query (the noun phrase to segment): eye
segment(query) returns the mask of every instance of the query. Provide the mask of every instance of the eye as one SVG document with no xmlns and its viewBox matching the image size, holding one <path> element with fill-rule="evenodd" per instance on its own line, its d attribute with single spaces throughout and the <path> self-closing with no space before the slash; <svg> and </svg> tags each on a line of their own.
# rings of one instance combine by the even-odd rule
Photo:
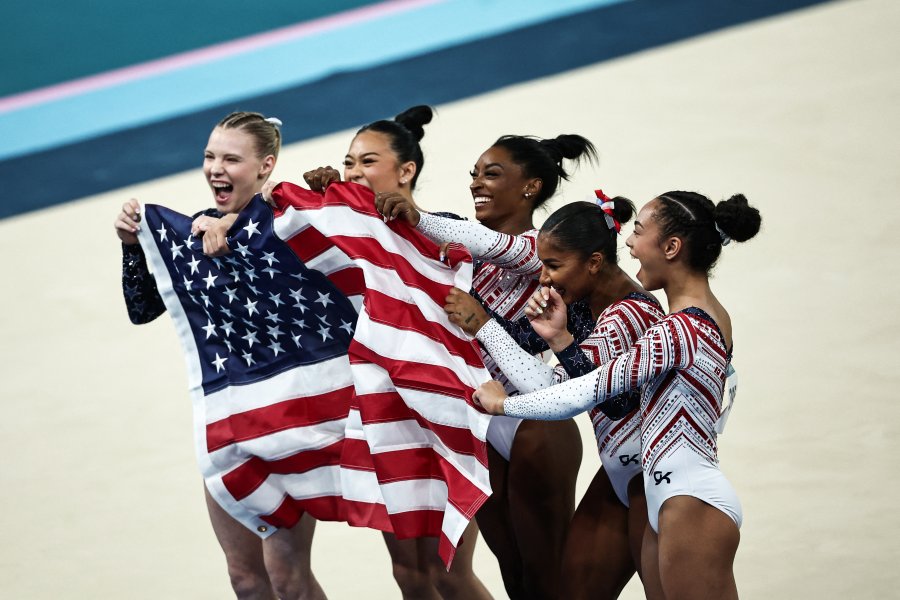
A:
<svg viewBox="0 0 900 600">
<path fill-rule="evenodd" d="M 476 171 L 472 170 L 469 173 L 470 177 L 474 179 L 475 178 L 476 178 L 478 174 Z"/>
</svg>

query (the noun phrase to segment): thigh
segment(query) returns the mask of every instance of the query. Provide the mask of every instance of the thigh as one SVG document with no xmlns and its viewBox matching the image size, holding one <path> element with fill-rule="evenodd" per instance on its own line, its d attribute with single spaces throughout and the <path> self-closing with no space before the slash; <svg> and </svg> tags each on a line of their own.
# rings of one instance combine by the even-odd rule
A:
<svg viewBox="0 0 900 600">
<path fill-rule="evenodd" d="M 229 569 L 237 567 L 264 575 L 265 570 L 262 547 L 262 541 L 259 537 L 233 518 L 213 499 L 208 490 L 204 487 L 205 497 L 210 520 L 217 539 L 226 557 Z"/>
<path fill-rule="evenodd" d="M 738 598 L 733 574 L 733 563 L 740 537 L 739 530 L 734 520 L 721 510 L 697 498 L 690 496 L 675 496 L 666 500 L 660 509 L 659 518 L 658 554 L 660 577 L 666 598 Z"/>
<path fill-rule="evenodd" d="M 603 467 L 595 475 L 577 508 L 570 524 L 564 552 L 561 581 L 562 598 L 617 598 L 636 570 L 629 543 L 628 509 L 619 500 Z"/>
</svg>

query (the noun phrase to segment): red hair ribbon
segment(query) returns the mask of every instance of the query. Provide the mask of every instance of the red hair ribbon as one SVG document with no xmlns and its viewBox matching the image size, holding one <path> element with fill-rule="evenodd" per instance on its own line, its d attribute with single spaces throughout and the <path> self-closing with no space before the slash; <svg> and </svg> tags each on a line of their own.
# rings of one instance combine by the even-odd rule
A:
<svg viewBox="0 0 900 600">
<path fill-rule="evenodd" d="M 621 225 L 614 217 L 614 203 L 601 189 L 595 190 L 596 202 L 604 213 L 607 224 L 610 229 L 615 229 L 616 233 L 620 233 Z"/>
</svg>

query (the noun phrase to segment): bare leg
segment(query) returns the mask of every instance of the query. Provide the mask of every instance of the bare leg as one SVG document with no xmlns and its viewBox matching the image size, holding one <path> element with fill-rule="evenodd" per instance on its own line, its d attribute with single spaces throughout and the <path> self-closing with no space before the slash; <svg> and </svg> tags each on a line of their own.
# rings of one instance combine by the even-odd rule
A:
<svg viewBox="0 0 900 600">
<path fill-rule="evenodd" d="M 629 510 L 618 499 L 605 470 L 601 467 L 596 474 L 576 510 L 569 529 L 563 559 L 560 597 L 570 599 L 616 599 L 636 571 L 635 563 L 629 543 Z"/>
<path fill-rule="evenodd" d="M 392 533 L 382 533 L 390 555 L 392 563 L 393 576 L 399 587 L 403 600 L 439 600 L 440 596 L 430 581 L 428 565 L 420 561 L 417 539 L 398 540 Z"/>
<path fill-rule="evenodd" d="M 492 494 L 475 516 L 485 541 L 497 559 L 507 594 L 512 599 L 524 598 L 522 564 L 509 513 L 508 480 L 509 463 L 492 447 L 488 445 L 489 470 Z"/>
<path fill-rule="evenodd" d="M 325 600 L 326 596 L 311 570 L 311 549 L 316 522 L 310 515 L 304 514 L 300 521 L 292 529 L 281 529 L 263 541 L 263 552 L 267 571 L 278 598 L 282 600 Z"/>
<path fill-rule="evenodd" d="M 740 534 L 735 522 L 722 511 L 692 496 L 675 496 L 664 502 L 659 514 L 659 567 L 662 586 L 667 600 L 692 599 L 737 599 L 738 595 L 733 572 L 733 562 L 739 542 Z"/>
<path fill-rule="evenodd" d="M 648 522 L 645 528 L 642 546 L 642 579 L 647 600 L 665 600 L 660 577 L 658 559 L 658 537 Z"/>
<path fill-rule="evenodd" d="M 492 596 L 482 582 L 475 574 L 472 568 L 473 556 L 478 536 L 478 527 L 475 521 L 471 521 L 465 531 L 463 537 L 463 543 L 457 550 L 449 573 L 438 555 L 438 540 L 434 538 L 420 538 L 419 543 L 420 559 L 427 562 L 429 569 L 430 580 L 444 600 L 490 600 Z"/>
<path fill-rule="evenodd" d="M 224 553 L 233 591 L 238 600 L 275 600 L 275 595 L 267 574 L 262 549 L 262 540 L 252 532 L 228 515 L 210 495 L 204 486 L 206 501 L 211 523 L 218 541 Z"/>
<path fill-rule="evenodd" d="M 628 536 L 632 559 L 639 576 L 642 577 L 642 545 L 646 529 L 648 525 L 647 504 L 643 484 L 643 476 L 639 473 L 632 478 L 627 489 L 629 498 L 628 519 Z"/>
<path fill-rule="evenodd" d="M 519 426 L 512 449 L 508 482 L 510 514 L 519 552 L 522 560 L 523 586 L 527 598 L 555 598 L 559 592 L 562 558 L 566 537 L 575 507 L 575 485 L 582 454 L 581 440 L 575 423 L 572 419 L 563 421 L 525 421 Z"/>
</svg>

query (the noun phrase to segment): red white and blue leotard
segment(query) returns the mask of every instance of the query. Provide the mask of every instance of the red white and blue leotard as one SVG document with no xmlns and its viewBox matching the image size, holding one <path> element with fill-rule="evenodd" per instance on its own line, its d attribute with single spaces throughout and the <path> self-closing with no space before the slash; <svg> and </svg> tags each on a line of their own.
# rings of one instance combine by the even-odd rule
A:
<svg viewBox="0 0 900 600">
<path fill-rule="evenodd" d="M 731 357 L 721 331 L 709 315 L 697 308 L 690 308 L 667 316 L 647 331 L 628 352 L 609 362 L 593 373 L 532 393 L 507 398 L 503 407 L 507 414 L 522 418 L 565 419 L 629 390 L 643 387 L 641 397 L 641 457 L 650 524 L 658 532 L 658 511 L 666 499 L 679 495 L 694 496 L 726 513 L 740 527 L 742 516 L 740 504 L 736 494 L 718 467 L 716 423 L 720 417 L 727 370 Z"/>
<path fill-rule="evenodd" d="M 524 393 L 548 387 L 570 379 L 573 369 L 564 368 L 566 364 L 580 360 L 590 362 L 590 367 L 576 369 L 579 374 L 595 369 L 629 350 L 651 325 L 665 317 L 656 299 L 642 294 L 634 293 L 608 307 L 598 316 L 593 332 L 578 346 L 573 345 L 559 353 L 560 365 L 553 368 L 517 348 L 506 333 L 491 320 L 478 333 L 477 337 L 488 350 L 516 388 Z M 641 472 L 640 455 L 640 413 L 637 406 L 621 419 L 612 419 L 595 406 L 590 412 L 602 464 L 610 479 L 618 497 L 625 506 L 629 505 L 627 490 L 629 481 Z M 563 355 L 571 351 L 580 353 L 580 357 L 567 358 Z"/>
</svg>

